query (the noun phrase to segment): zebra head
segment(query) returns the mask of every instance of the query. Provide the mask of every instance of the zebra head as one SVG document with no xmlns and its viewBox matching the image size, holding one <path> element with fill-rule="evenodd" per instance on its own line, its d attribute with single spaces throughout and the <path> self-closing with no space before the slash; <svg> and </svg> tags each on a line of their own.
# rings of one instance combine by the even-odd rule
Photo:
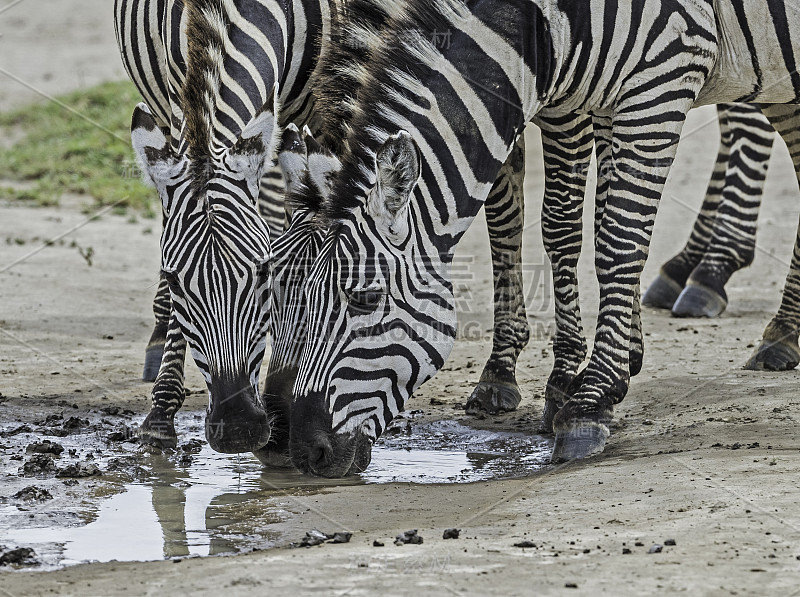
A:
<svg viewBox="0 0 800 597">
<path fill-rule="evenodd" d="M 225 148 L 205 152 L 175 150 L 145 104 L 140 104 L 134 112 L 132 123 L 132 142 L 146 179 L 157 188 L 162 200 L 165 219 L 161 242 L 162 268 L 170 285 L 174 316 L 177 320 L 208 386 L 209 402 L 206 420 L 206 436 L 213 449 L 222 452 L 252 451 L 265 445 L 270 439 L 270 421 L 257 391 L 259 370 L 265 349 L 268 320 L 268 264 L 270 249 L 268 230 L 256 207 L 260 176 L 269 163 L 276 144 L 275 117 L 272 98 L 242 129 L 235 142 Z"/>
<path fill-rule="evenodd" d="M 306 304 L 302 289 L 310 268 L 319 252 L 324 230 L 320 227 L 317 212 L 329 193 L 329 176 L 339 170 L 340 162 L 316 142 L 307 129 L 301 134 L 295 125 L 291 124 L 284 130 L 278 158 L 286 184 L 286 203 L 291 212 L 289 228 L 273 243 L 273 255 L 270 265 L 271 272 L 270 331 L 272 350 L 265 382 L 264 395 L 270 411 L 274 414 L 273 435 L 269 451 L 260 451 L 255 454 L 268 464 L 276 464 L 275 453 L 289 455 L 289 429 L 293 387 L 296 379 L 301 355 L 306 341 Z"/>
<path fill-rule="evenodd" d="M 306 341 L 298 369 L 291 414 L 290 448 L 293 463 L 302 470 L 327 477 L 339 477 L 365 469 L 370 460 L 371 446 L 415 389 L 441 369 L 452 347 L 456 332 L 454 299 L 438 249 L 427 244 L 426 221 L 419 208 L 417 183 L 420 177 L 420 152 L 410 135 L 404 131 L 386 138 L 373 157 L 374 168 L 367 178 L 372 182 L 366 187 L 349 183 L 346 171 L 339 174 L 330 195 L 333 201 L 338 193 L 351 192 L 361 197 L 353 208 L 332 218 L 317 256 L 309 270 L 302 287 L 306 324 Z"/>
</svg>

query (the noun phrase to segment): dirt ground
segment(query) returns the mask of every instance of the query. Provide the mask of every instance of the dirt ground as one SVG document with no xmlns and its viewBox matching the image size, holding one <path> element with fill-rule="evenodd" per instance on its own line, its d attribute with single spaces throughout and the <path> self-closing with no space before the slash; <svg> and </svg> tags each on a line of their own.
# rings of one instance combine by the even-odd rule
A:
<svg viewBox="0 0 800 597">
<path fill-rule="evenodd" d="M 0 593 L 15 597 L 53 593 L 61 595 L 242 594 L 257 592 L 342 595 L 405 594 L 583 594 L 800 595 L 800 518 L 796 481 L 800 468 L 798 372 L 758 373 L 740 369 L 778 305 L 800 211 L 799 195 L 786 148 L 780 143 L 774 152 L 759 229 L 759 248 L 753 266 L 734 276 L 728 287 L 730 306 L 720 320 L 678 320 L 649 309 L 643 314 L 647 350 L 644 367 L 621 404 L 606 452 L 592 460 L 547 468 L 527 478 L 456 485 L 389 484 L 331 487 L 294 502 L 285 518 L 269 527 L 282 547 L 314 528 L 353 531 L 351 543 L 302 549 L 279 548 L 228 557 L 80 565 L 53 572 L 0 571 Z M 62 413 L 85 417 L 105 406 L 134 410 L 134 422 L 147 412 L 149 385 L 139 381 L 144 347 L 152 324 L 150 305 L 157 278 L 159 222 L 106 214 L 86 224 L 82 197 L 65 197 L 60 208 L 33 209 L 17 204 L 0 206 L 0 429 Z M 525 251 L 527 296 L 534 336 L 521 358 L 517 372 L 525 397 L 518 413 L 476 421 L 454 406 L 465 401 L 489 352 L 491 282 L 485 229 L 479 217 L 459 247 L 462 334 L 445 369 L 421 389 L 408 406 L 421 411 L 418 420 L 456 419 L 473 428 L 535 430 L 551 363 L 552 292 L 537 221 L 542 191 L 540 147 L 534 129 L 529 134 Z M 6 70 L 50 94 L 122 75 L 114 42 L 109 3 L 72 0 L 30 0 L 0 11 L 0 109 L 33 100 L 30 89 L 5 75 Z M 660 264 L 682 246 L 701 201 L 718 143 L 713 109 L 692 112 L 659 215 L 644 283 L 651 282 Z M 591 337 L 597 302 L 590 245 L 581 260 L 584 321 Z M 189 363 L 187 408 L 200 411 L 205 405 L 201 378 Z M 413 527 L 426 539 L 422 545 L 391 545 L 393 536 Z M 16 447 L 12 436 L 0 439 L 0 461 L 6 470 Z M 86 499 L 83 479 L 73 494 L 53 485 L 66 509 L 70 499 Z M 0 480 L 0 495 L 9 495 L 25 482 L 12 475 Z M 448 526 L 462 529 L 458 540 L 440 538 Z M 653 544 L 664 545 L 661 553 L 647 553 Z M 514 547 L 525 539 L 536 547 Z"/>
</svg>

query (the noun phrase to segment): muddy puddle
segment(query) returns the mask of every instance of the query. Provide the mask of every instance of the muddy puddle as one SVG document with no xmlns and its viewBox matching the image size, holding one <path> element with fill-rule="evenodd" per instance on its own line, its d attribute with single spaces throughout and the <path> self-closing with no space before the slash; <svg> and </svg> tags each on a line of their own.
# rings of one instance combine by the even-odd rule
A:
<svg viewBox="0 0 800 597">
<path fill-rule="evenodd" d="M 107 427 L 86 420 L 86 427 L 65 435 L 48 438 L 52 444 L 42 446 L 42 430 L 4 426 L 0 446 L 5 454 L 0 471 L 6 481 L 0 490 L 0 551 L 31 547 L 36 554 L 22 569 L 49 569 L 78 563 L 157 559 L 216 555 L 268 548 L 287 541 L 269 527 L 307 508 L 306 497 L 326 487 L 368 483 L 463 483 L 528 475 L 546 466 L 550 448 L 545 438 L 521 433 L 476 430 L 450 420 L 416 424 L 410 420 L 392 430 L 373 449 L 372 462 L 365 472 L 354 478 L 333 481 L 314 478 L 284 469 L 265 469 L 253 456 L 217 454 L 203 440 L 203 413 L 183 413 L 178 416 L 179 448 L 169 455 L 144 452 L 126 433 L 134 430 L 139 420 L 129 420 L 109 433 Z M 107 439 L 115 432 L 116 442 Z"/>
</svg>

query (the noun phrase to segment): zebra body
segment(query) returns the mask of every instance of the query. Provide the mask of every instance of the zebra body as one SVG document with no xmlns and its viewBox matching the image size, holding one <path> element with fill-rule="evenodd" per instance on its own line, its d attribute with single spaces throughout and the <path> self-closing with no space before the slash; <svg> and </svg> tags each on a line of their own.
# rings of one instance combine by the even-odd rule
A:
<svg viewBox="0 0 800 597">
<path fill-rule="evenodd" d="M 329 226 L 304 286 L 309 332 L 296 380 L 291 429 L 292 460 L 301 468 L 334 477 L 363 466 L 366 446 L 377 437 L 415 389 L 442 367 L 455 337 L 454 304 L 447 268 L 456 244 L 480 208 L 525 124 L 535 117 L 552 120 L 582 112 L 595 118 L 599 155 L 613 166 L 599 178 L 596 206 L 596 269 L 602 292 L 592 357 L 553 419 L 556 435 L 555 460 L 586 456 L 603 449 L 614 407 L 627 393 L 632 345 L 637 346 L 638 286 L 659 199 L 688 109 L 704 103 L 750 101 L 783 103 L 799 101 L 800 85 L 788 66 L 798 44 L 791 36 L 797 16 L 753 21 L 760 31 L 750 32 L 739 2 L 711 2 L 643 0 L 632 5 L 596 0 L 577 7 L 558 2 L 444 2 L 435 7 L 413 0 L 401 3 L 372 2 L 363 14 L 383 11 L 397 44 L 387 48 L 375 43 L 368 63 L 340 64 L 338 70 L 352 77 L 358 90 L 347 109 L 347 140 L 329 200 L 317 216 Z M 784 135 L 792 126 L 793 110 L 779 106 L 765 111 Z M 781 3 L 763 0 L 748 6 L 748 16 L 782 12 Z M 356 38 L 371 40 L 375 30 L 358 21 L 348 33 Z M 429 41 L 442 28 L 452 33 L 446 48 Z M 749 44 L 754 35 L 773 43 Z M 737 55 L 750 59 L 739 65 L 730 59 Z"/>
</svg>

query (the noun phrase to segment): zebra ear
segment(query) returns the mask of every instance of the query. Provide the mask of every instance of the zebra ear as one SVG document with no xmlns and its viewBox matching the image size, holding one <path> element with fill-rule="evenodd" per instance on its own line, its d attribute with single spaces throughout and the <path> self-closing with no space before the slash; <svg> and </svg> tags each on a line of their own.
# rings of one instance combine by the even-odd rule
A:
<svg viewBox="0 0 800 597">
<path fill-rule="evenodd" d="M 341 168 L 341 163 L 339 159 L 315 140 L 309 128 L 305 126 L 303 131 L 304 141 L 307 147 L 307 158 L 309 175 L 311 180 L 320 191 L 323 197 L 327 199 L 330 194 L 333 177 L 338 173 Z"/>
<path fill-rule="evenodd" d="M 272 159 L 279 142 L 280 131 L 277 125 L 277 119 L 275 87 L 267 101 L 242 130 L 236 142 L 226 151 L 225 162 L 231 170 L 243 174 L 246 178 L 258 180 L 266 167 L 272 163 Z"/>
<path fill-rule="evenodd" d="M 145 182 L 159 188 L 168 180 L 174 176 L 178 160 L 172 151 L 166 136 L 159 127 L 152 113 L 145 103 L 139 103 L 134 110 L 131 125 L 131 135 L 132 145 Z"/>
<path fill-rule="evenodd" d="M 383 220 L 390 233 L 395 234 L 401 233 L 397 226 L 405 219 L 401 219 L 409 203 L 410 198 L 421 174 L 421 159 L 419 149 L 410 134 L 405 131 L 401 131 L 386 140 L 375 155 L 376 171 L 376 183 L 369 198 L 367 206 L 371 216 L 379 221 Z"/>
<path fill-rule="evenodd" d="M 290 123 L 283 131 L 281 143 L 278 153 L 278 162 L 281 168 L 283 175 L 287 193 L 297 192 L 302 182 L 304 175 L 308 168 L 307 153 L 307 148 L 298 128 L 294 123 Z"/>
</svg>

